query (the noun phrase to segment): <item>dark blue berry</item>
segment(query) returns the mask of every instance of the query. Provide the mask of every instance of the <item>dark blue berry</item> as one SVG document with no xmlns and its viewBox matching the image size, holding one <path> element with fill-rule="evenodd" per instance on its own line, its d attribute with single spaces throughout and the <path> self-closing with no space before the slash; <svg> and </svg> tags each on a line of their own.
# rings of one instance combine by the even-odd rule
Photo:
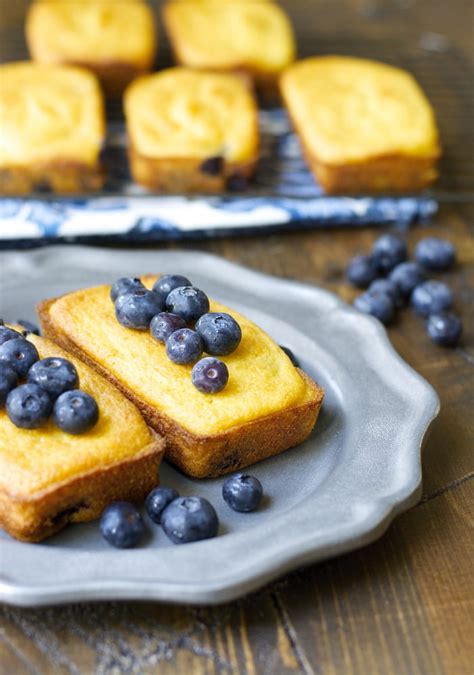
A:
<svg viewBox="0 0 474 675">
<path fill-rule="evenodd" d="M 142 516 L 138 510 L 134 505 L 127 502 L 117 501 L 108 505 L 103 512 L 100 521 L 100 530 L 103 537 L 110 545 L 122 549 L 135 547 L 143 537 L 145 533 L 145 525 Z"/>
<path fill-rule="evenodd" d="M 229 377 L 228 369 L 225 363 L 213 357 L 206 357 L 196 363 L 192 370 L 192 383 L 201 393 L 212 394 L 217 393 L 224 389 L 227 384 Z"/>
<path fill-rule="evenodd" d="M 164 300 L 162 295 L 154 291 L 149 291 L 145 289 L 132 291 L 119 296 L 115 304 L 115 311 L 117 319 L 122 325 L 128 328 L 141 329 L 148 329 L 151 321 L 154 316 L 162 311 L 164 307 Z"/>
<path fill-rule="evenodd" d="M 436 280 L 429 280 L 416 287 L 411 296 L 411 303 L 417 314 L 425 317 L 434 314 L 439 314 L 451 308 L 453 304 L 453 294 L 449 287 L 444 283 Z"/>
<path fill-rule="evenodd" d="M 152 289 L 159 292 L 166 298 L 172 290 L 181 287 L 187 287 L 192 285 L 189 279 L 184 276 L 180 275 L 164 275 L 157 280 L 154 285 Z"/>
<path fill-rule="evenodd" d="M 5 363 L 0 363 L 0 407 L 4 406 L 7 396 L 11 390 L 17 386 L 18 382 L 18 378 L 16 373 L 10 366 Z"/>
<path fill-rule="evenodd" d="M 175 543 L 180 544 L 193 542 L 214 537 L 217 535 L 218 527 L 218 518 L 215 509 L 206 499 L 198 497 L 179 497 L 170 503 L 164 510 L 161 516 L 161 524 L 166 535 Z"/>
<path fill-rule="evenodd" d="M 115 281 L 111 288 L 110 297 L 114 303 L 118 297 L 132 291 L 141 290 L 141 291 L 146 290 L 144 285 L 139 278 L 122 277 Z"/>
<path fill-rule="evenodd" d="M 395 313 L 393 301 L 386 293 L 374 293 L 366 292 L 356 297 L 353 304 L 358 310 L 375 317 L 387 326 L 393 319 Z"/>
<path fill-rule="evenodd" d="M 280 347 L 290 360 L 295 367 L 299 367 L 300 365 L 298 360 L 295 356 L 293 352 L 288 347 L 281 345 L 280 346 Z"/>
<path fill-rule="evenodd" d="M 48 395 L 42 388 L 35 384 L 25 384 L 11 390 L 6 399 L 6 412 L 11 421 L 18 427 L 28 429 L 34 429 L 43 426 L 47 421 L 50 415 L 52 407 L 52 402 Z"/>
<path fill-rule="evenodd" d="M 164 343 L 172 333 L 179 329 L 186 327 L 186 322 L 179 316 L 171 313 L 161 312 L 153 317 L 150 324 L 150 331 L 152 336 L 157 340 Z"/>
<path fill-rule="evenodd" d="M 428 318 L 427 327 L 427 331 L 430 338 L 436 343 L 442 346 L 451 347 L 455 347 L 459 342 L 463 328 L 461 319 L 453 313 L 442 313 L 438 314 L 433 314 Z"/>
<path fill-rule="evenodd" d="M 456 249 L 450 241 L 434 237 L 428 237 L 420 241 L 415 248 L 415 260 L 424 268 L 431 271 L 441 271 L 449 268 L 454 264 L 456 257 Z"/>
<path fill-rule="evenodd" d="M 53 418 L 56 425 L 64 431 L 70 434 L 81 434 L 87 432 L 97 423 L 99 416 L 99 410 L 96 402 L 94 398 L 85 392 L 80 390 L 71 390 L 63 393 L 55 401 L 53 409 Z"/>
<path fill-rule="evenodd" d="M 18 319 L 16 323 L 24 328 L 26 332 L 32 334 L 40 336 L 40 331 L 39 327 L 35 324 L 27 320 L 22 319 Z"/>
<path fill-rule="evenodd" d="M 15 371 L 19 378 L 25 378 L 31 366 L 40 358 L 37 349 L 33 344 L 22 337 L 18 337 L 4 342 L 0 347 L 0 362 L 6 363 Z"/>
<path fill-rule="evenodd" d="M 390 274 L 389 277 L 397 286 L 404 297 L 409 297 L 415 288 L 425 280 L 424 274 L 418 264 L 411 262 L 404 262 L 395 267 Z"/>
<path fill-rule="evenodd" d="M 208 158 L 202 162 L 199 168 L 202 173 L 213 176 L 219 176 L 223 171 L 225 164 L 223 156 L 215 156 Z"/>
<path fill-rule="evenodd" d="M 407 259 L 407 250 L 406 243 L 398 237 L 389 233 L 381 236 L 375 241 L 372 250 L 372 255 L 379 272 L 384 275 L 389 273 L 393 268 Z"/>
<path fill-rule="evenodd" d="M 195 328 L 203 340 L 204 347 L 204 351 L 212 355 L 228 355 L 235 351 L 240 343 L 242 335 L 240 327 L 236 320 L 227 313 L 220 313 L 210 312 L 202 316 L 196 323 Z"/>
<path fill-rule="evenodd" d="M 386 278 L 381 278 L 373 281 L 369 287 L 368 292 L 373 294 L 384 293 L 389 296 L 396 307 L 399 308 L 405 304 L 405 298 L 398 287 L 393 280 Z"/>
<path fill-rule="evenodd" d="M 77 371 L 74 365 L 69 361 L 63 358 L 57 357 L 47 357 L 36 362 L 30 369 L 27 376 L 28 382 L 37 384 L 43 388 L 49 395 L 52 400 L 55 400 L 58 396 L 66 391 L 78 388 L 79 384 L 79 379 Z"/>
<path fill-rule="evenodd" d="M 223 497 L 226 503 L 234 510 L 240 512 L 250 512 L 257 509 L 261 501 L 263 493 L 262 485 L 258 479 L 247 474 L 240 473 L 230 477 L 224 482 L 223 489 Z"/>
<path fill-rule="evenodd" d="M 6 342 L 15 339 L 23 338 L 24 336 L 19 332 L 2 324 L 0 326 L 0 346 Z"/>
<path fill-rule="evenodd" d="M 184 328 L 173 332 L 166 341 L 166 351 L 170 360 L 180 365 L 193 363 L 201 356 L 203 349 L 202 341 L 199 335 L 194 331 L 188 328 Z"/>
<path fill-rule="evenodd" d="M 156 524 L 160 524 L 161 520 L 161 515 L 163 511 L 173 500 L 178 498 L 179 496 L 178 492 L 172 488 L 164 487 L 157 487 L 150 492 L 146 499 L 145 506 L 150 519 Z"/>
<path fill-rule="evenodd" d="M 196 322 L 201 316 L 209 311 L 209 301 L 207 297 L 201 290 L 191 286 L 185 286 L 176 288 L 170 292 L 166 299 L 166 309 L 170 312 L 180 316 L 188 323 Z"/>
<path fill-rule="evenodd" d="M 377 268 L 373 259 L 371 256 L 359 255 L 351 259 L 346 271 L 348 280 L 355 286 L 361 288 L 366 288 L 377 276 Z"/>
</svg>

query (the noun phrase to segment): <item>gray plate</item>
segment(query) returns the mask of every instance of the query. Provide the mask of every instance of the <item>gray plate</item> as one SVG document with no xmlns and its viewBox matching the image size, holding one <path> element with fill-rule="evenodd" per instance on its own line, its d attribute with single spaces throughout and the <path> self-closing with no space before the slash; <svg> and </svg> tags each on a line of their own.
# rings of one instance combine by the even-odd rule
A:
<svg viewBox="0 0 474 675">
<path fill-rule="evenodd" d="M 421 486 L 420 450 L 424 434 L 440 408 L 436 392 L 393 351 L 384 329 L 376 320 L 363 316 L 326 291 L 256 273 L 212 256 L 191 252 L 127 252 L 116 250 L 61 247 L 0 255 L 0 314 L 6 319 L 33 318 L 35 302 L 82 286 L 110 282 L 119 276 L 173 271 L 185 274 L 215 298 L 238 309 L 262 326 L 275 340 L 290 347 L 301 360 L 303 368 L 325 388 L 326 396 L 319 422 L 310 439 L 301 446 L 253 466 L 251 472 L 263 482 L 266 498 L 263 508 L 252 514 L 234 514 L 221 498 L 222 480 L 197 481 L 188 479 L 164 463 L 160 480 L 184 493 L 206 496 L 217 508 L 221 522 L 220 535 L 216 539 L 183 546 L 172 546 L 158 527 L 151 527 L 147 542 L 140 549 L 120 551 L 111 549 L 101 540 L 96 523 L 71 526 L 46 542 L 33 545 L 16 542 L 0 531 L 0 599 L 16 605 L 38 605 L 97 599 L 151 599 L 185 603 L 220 603 L 244 594 L 297 567 L 359 547 L 381 536 L 395 515 L 412 505 L 419 497 Z"/>
</svg>

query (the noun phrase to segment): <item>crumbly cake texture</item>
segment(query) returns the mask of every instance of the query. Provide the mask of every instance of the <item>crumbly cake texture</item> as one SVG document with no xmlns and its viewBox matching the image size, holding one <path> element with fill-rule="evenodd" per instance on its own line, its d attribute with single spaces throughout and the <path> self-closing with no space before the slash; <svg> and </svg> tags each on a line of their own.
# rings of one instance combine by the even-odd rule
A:
<svg viewBox="0 0 474 675">
<path fill-rule="evenodd" d="M 104 178 L 99 156 L 105 133 L 104 102 L 97 79 L 87 71 L 76 67 L 44 65 L 30 62 L 16 62 L 0 66 L 0 193 L 5 194 L 27 193 L 38 187 L 48 187 L 57 192 L 71 193 L 98 189 L 102 186 Z"/>
<path fill-rule="evenodd" d="M 349 57 L 329 56 L 309 58 L 298 62 L 286 69 L 280 81 L 283 98 L 303 146 L 308 163 L 319 183 L 328 193 L 393 192 L 410 192 L 419 190 L 433 182 L 438 174 L 436 163 L 441 153 L 438 131 L 433 111 L 421 88 L 408 72 L 379 62 Z"/>
<path fill-rule="evenodd" d="M 41 540 L 63 528 L 67 523 L 88 521 L 98 518 L 107 504 L 118 499 L 141 502 L 158 481 L 158 468 L 164 452 L 164 439 L 149 429 L 136 407 L 113 386 L 92 369 L 48 340 L 31 335 L 27 338 L 36 345 L 41 357 L 60 356 L 71 360 L 78 370 L 81 389 L 93 395 L 99 405 L 100 417 L 95 427 L 83 435 L 70 435 L 62 431 L 50 420 L 46 426 L 35 430 L 20 429 L 9 420 L 4 409 L 0 410 L 0 526 L 17 539 L 33 542 Z"/>
<path fill-rule="evenodd" d="M 96 74 L 108 96 L 119 96 L 134 78 L 152 70 L 157 48 L 157 39 L 154 16 L 150 7 L 141 0 L 122 0 L 118 2 L 110 0 L 83 0 L 77 2 L 50 0 L 37 0 L 30 5 L 26 21 L 26 37 L 31 57 L 38 62 L 52 64 L 74 64 L 88 68 Z"/>
<path fill-rule="evenodd" d="M 231 375 L 227 387 L 217 395 L 204 395 L 192 386 L 190 374 L 191 366 L 177 366 L 167 358 L 164 346 L 156 342 L 148 333 L 125 329 L 117 322 L 109 295 L 109 286 L 80 291 L 42 303 L 38 309 L 44 332 L 65 348 L 89 363 L 127 395 L 141 411 L 148 424 L 166 438 L 166 458 L 188 475 L 199 478 L 219 476 L 273 455 L 303 442 L 315 425 L 324 394 L 323 390 L 304 373 L 294 367 L 276 343 L 252 322 L 230 309 L 211 301 L 211 311 L 226 311 L 236 318 L 242 329 L 242 342 L 234 353 L 223 358 Z M 100 329 L 94 318 L 101 314 Z M 153 278 L 145 278 L 147 286 L 153 283 Z"/>
<path fill-rule="evenodd" d="M 204 72 L 177 67 L 138 79 L 126 91 L 124 101 L 125 113 L 130 144 L 129 149 L 130 168 L 135 181 L 153 190 L 164 192 L 223 192 L 230 178 L 249 179 L 255 169 L 259 148 L 258 110 L 254 97 L 246 85 L 236 75 Z"/>
</svg>

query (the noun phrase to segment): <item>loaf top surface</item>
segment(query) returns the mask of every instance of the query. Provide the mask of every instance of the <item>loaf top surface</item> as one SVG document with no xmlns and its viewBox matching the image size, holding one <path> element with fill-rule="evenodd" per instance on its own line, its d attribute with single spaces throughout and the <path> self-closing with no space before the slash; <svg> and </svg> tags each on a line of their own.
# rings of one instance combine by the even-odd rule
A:
<svg viewBox="0 0 474 675">
<path fill-rule="evenodd" d="M 310 395 L 307 385 L 280 347 L 262 330 L 242 315 L 211 300 L 211 311 L 224 311 L 232 315 L 241 326 L 242 340 L 235 352 L 222 358 L 229 370 L 229 381 L 225 389 L 214 395 L 200 393 L 191 382 L 192 366 L 178 365 L 168 359 L 164 345 L 152 338 L 148 331 L 138 331 L 125 328 L 116 319 L 108 285 L 78 291 L 59 298 L 50 305 L 48 319 L 55 329 L 71 340 L 84 353 L 110 372 L 115 378 L 133 392 L 135 397 L 170 418 L 190 432 L 202 436 L 216 435 L 237 426 L 286 409 L 296 404 L 304 403 Z M 154 279 L 149 277 L 144 280 L 149 288 Z"/>
<path fill-rule="evenodd" d="M 31 163 L 53 161 L 75 162 L 93 166 L 97 161 L 105 131 L 104 124 L 103 99 L 96 78 L 87 71 L 77 67 L 44 65 L 28 62 L 17 62 L 0 66 L 0 166 L 25 166 Z"/>
<path fill-rule="evenodd" d="M 127 90 L 125 96 L 125 108 L 127 126 L 134 149 L 142 155 L 153 158 L 207 158 L 218 155 L 223 156 L 228 160 L 244 162 L 255 159 L 258 147 L 258 124 L 256 104 L 251 93 L 242 81 L 235 75 L 210 73 L 177 67 L 137 79 Z"/>
<path fill-rule="evenodd" d="M 152 435 L 137 408 L 111 384 L 89 367 L 48 340 L 30 334 L 27 339 L 36 345 L 41 358 L 58 356 L 68 359 L 74 364 L 79 374 L 80 388 L 94 397 L 99 407 L 99 421 L 88 433 L 72 435 L 62 431 L 51 420 L 42 428 L 30 430 L 18 428 L 8 419 L 5 409 L 0 409 L 0 488 L 13 496 L 27 497 L 96 469 L 100 469 L 134 457 L 153 441 Z"/>
<path fill-rule="evenodd" d="M 300 61 L 289 67 L 281 77 L 281 88 L 292 118 L 303 139 L 307 151 L 317 160 L 331 164 L 341 164 L 360 161 L 376 156 L 401 155 L 420 157 L 436 157 L 439 153 L 438 133 L 432 108 L 420 87 L 408 72 L 379 62 L 349 57 L 328 56 L 311 58 Z"/>
</svg>

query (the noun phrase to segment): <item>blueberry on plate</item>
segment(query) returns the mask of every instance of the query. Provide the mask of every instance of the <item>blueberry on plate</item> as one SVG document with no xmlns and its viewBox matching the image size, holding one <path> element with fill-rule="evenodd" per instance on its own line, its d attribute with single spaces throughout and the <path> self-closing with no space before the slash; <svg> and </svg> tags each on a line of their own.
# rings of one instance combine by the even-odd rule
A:
<svg viewBox="0 0 474 675">
<path fill-rule="evenodd" d="M 39 355 L 37 349 L 33 344 L 22 337 L 10 339 L 0 346 L 0 361 L 10 366 L 16 373 L 19 378 L 25 378 L 30 368 L 35 362 L 39 360 Z"/>
<path fill-rule="evenodd" d="M 79 388 L 79 377 L 75 366 L 69 361 L 60 357 L 48 357 L 35 362 L 28 372 L 27 381 L 41 386 L 49 395 L 52 400 L 56 399 L 58 396 L 66 391 Z"/>
<path fill-rule="evenodd" d="M 411 303 L 416 313 L 424 317 L 434 314 L 438 314 L 451 308 L 454 300 L 452 291 L 445 283 L 435 280 L 428 280 L 415 288 L 411 296 Z"/>
<path fill-rule="evenodd" d="M 172 488 L 160 486 L 152 490 L 147 497 L 145 504 L 146 510 L 151 520 L 156 524 L 160 524 L 161 520 L 161 515 L 163 511 L 171 502 L 179 497 L 178 492 Z"/>
<path fill-rule="evenodd" d="M 59 428 L 68 433 L 73 435 L 85 433 L 94 427 L 99 418 L 99 410 L 96 402 L 94 398 L 85 392 L 77 389 L 64 392 L 55 401 L 53 409 L 53 419 L 55 423 Z"/>
<path fill-rule="evenodd" d="M 9 393 L 6 400 L 6 411 L 9 418 L 17 427 L 28 429 L 33 429 L 41 427 L 46 423 L 50 415 L 52 407 L 52 402 L 48 395 L 42 388 L 35 384 L 25 384 L 12 389 Z"/>
<path fill-rule="evenodd" d="M 0 328 L 0 346 L 9 341 L 13 339 L 19 339 L 24 337 L 20 332 L 8 327 L 1 323 Z"/>
<path fill-rule="evenodd" d="M 0 407 L 4 407 L 3 406 L 10 391 L 16 387 L 18 383 L 18 378 L 16 373 L 10 366 L 5 363 L 0 363 Z"/>
<path fill-rule="evenodd" d="M 204 498 L 192 496 L 194 497 L 180 497 L 172 501 L 163 511 L 161 517 L 161 524 L 166 535 L 176 544 L 183 544 L 211 538 L 216 536 L 218 531 L 218 518 L 215 510 L 211 504 Z"/>
<path fill-rule="evenodd" d="M 166 299 L 166 309 L 170 312 L 180 316 L 188 323 L 196 322 L 201 316 L 209 311 L 209 300 L 205 293 L 199 289 L 189 285 L 176 288 L 169 293 Z"/>
<path fill-rule="evenodd" d="M 389 278 L 391 280 L 395 283 L 404 297 L 409 297 L 415 288 L 425 280 L 425 276 L 422 270 L 417 263 L 409 262 L 404 262 L 395 267 L 390 273 Z"/>
<path fill-rule="evenodd" d="M 184 276 L 180 275 L 164 275 L 159 278 L 155 283 L 152 289 L 159 292 L 166 298 L 170 292 L 175 289 L 181 287 L 188 287 L 192 286 L 190 280 Z"/>
<path fill-rule="evenodd" d="M 194 363 L 201 356 L 203 349 L 202 341 L 198 333 L 188 328 L 182 328 L 172 333 L 166 341 L 166 351 L 170 360 L 177 364 L 181 365 Z"/>
<path fill-rule="evenodd" d="M 195 326 L 195 329 L 202 339 L 204 346 L 204 351 L 211 355 L 228 355 L 235 351 L 240 343 L 242 335 L 240 327 L 236 320 L 233 317 L 226 313 L 209 312 L 200 317 Z"/>
<path fill-rule="evenodd" d="M 115 302 L 119 296 L 123 295 L 129 292 L 137 290 L 146 290 L 144 285 L 139 278 L 123 277 L 115 281 L 111 288 L 110 295 L 113 302 Z"/>
<path fill-rule="evenodd" d="M 131 291 L 119 296 L 115 304 L 115 311 L 117 319 L 124 327 L 144 330 L 149 328 L 152 318 L 163 310 L 164 306 L 164 300 L 162 295 L 154 291 L 149 291 L 145 289 Z"/>
<path fill-rule="evenodd" d="M 179 316 L 175 314 L 165 312 L 161 312 L 154 316 L 150 324 L 150 332 L 153 337 L 160 342 L 164 343 L 173 332 L 186 327 L 186 322 Z"/>
<path fill-rule="evenodd" d="M 288 347 L 281 345 L 279 346 L 282 350 L 288 357 L 292 363 L 295 367 L 299 367 L 300 365 L 298 360 L 295 356 L 293 352 Z"/>
<path fill-rule="evenodd" d="M 19 319 L 15 322 L 19 325 L 28 333 L 40 336 L 40 331 L 39 327 L 35 324 L 27 320 L 21 319 Z"/>
<path fill-rule="evenodd" d="M 133 504 L 122 501 L 117 501 L 108 505 L 103 512 L 100 521 L 100 530 L 103 537 L 110 545 L 122 549 L 135 547 L 143 537 L 145 533 L 145 524 L 141 515 L 137 508 Z"/>
<path fill-rule="evenodd" d="M 449 347 L 456 347 L 459 342 L 463 328 L 461 319 L 453 313 L 440 313 L 429 316 L 427 324 L 427 333 L 432 340 L 439 345 Z"/>
<path fill-rule="evenodd" d="M 453 244 L 447 240 L 435 237 L 428 237 L 419 241 L 415 249 L 415 260 L 424 268 L 431 271 L 440 271 L 448 269 L 454 264 L 456 257 L 456 250 Z"/>
<path fill-rule="evenodd" d="M 197 362 L 193 367 L 191 376 L 193 385 L 201 392 L 207 394 L 214 394 L 219 392 L 224 389 L 227 384 L 229 377 L 229 373 L 226 364 L 218 359 L 213 357 L 206 357 Z"/>
<path fill-rule="evenodd" d="M 240 473 L 230 477 L 224 482 L 222 494 L 225 501 L 233 510 L 240 512 L 251 512 L 257 509 L 260 504 L 263 493 L 262 485 L 258 479 L 248 474 Z"/>
<path fill-rule="evenodd" d="M 406 243 L 398 236 L 389 233 L 381 236 L 375 241 L 372 250 L 372 255 L 379 272 L 384 275 L 389 273 L 393 268 L 407 259 L 407 250 Z"/>
<path fill-rule="evenodd" d="M 360 288 L 366 288 L 378 275 L 376 264 L 372 256 L 363 255 L 359 255 L 352 258 L 349 263 L 346 272 L 347 277 L 351 284 Z"/>
<path fill-rule="evenodd" d="M 371 315 L 380 320 L 383 324 L 387 325 L 393 320 L 395 313 L 394 304 L 390 297 L 384 293 L 376 293 L 366 292 L 356 297 L 353 303 L 354 307 L 360 311 Z"/>
<path fill-rule="evenodd" d="M 394 281 L 388 278 L 380 278 L 373 281 L 368 288 L 368 292 L 373 294 L 380 293 L 384 293 L 390 297 L 396 308 L 401 308 L 405 303 L 405 299 L 399 288 Z"/>
</svg>

